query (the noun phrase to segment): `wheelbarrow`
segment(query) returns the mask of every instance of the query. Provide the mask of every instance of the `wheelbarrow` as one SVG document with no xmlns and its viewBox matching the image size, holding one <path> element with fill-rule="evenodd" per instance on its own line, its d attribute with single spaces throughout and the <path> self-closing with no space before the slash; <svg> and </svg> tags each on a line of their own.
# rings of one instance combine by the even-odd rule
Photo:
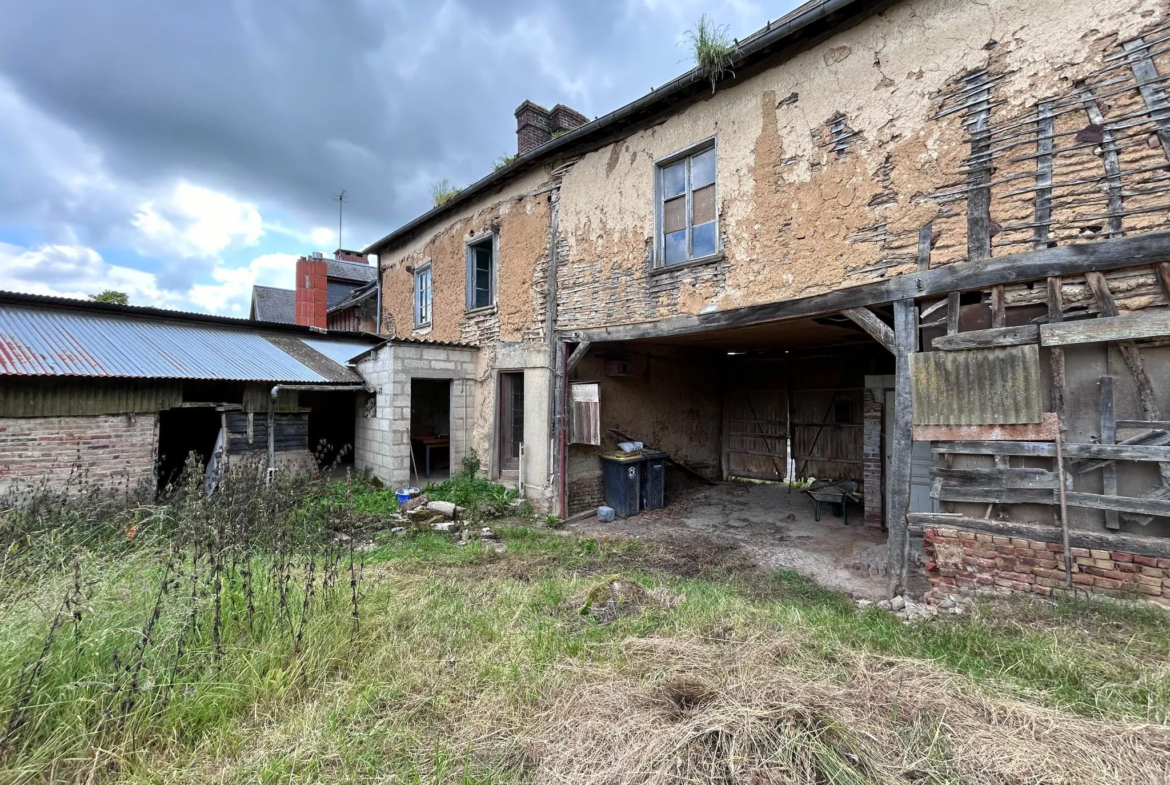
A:
<svg viewBox="0 0 1170 785">
<path fill-rule="evenodd" d="M 856 484 L 852 481 L 844 481 L 837 483 L 814 484 L 811 488 L 805 489 L 805 493 L 813 500 L 814 508 L 814 520 L 820 522 L 822 505 L 828 503 L 840 507 L 844 525 L 848 525 L 848 501 L 861 503 L 861 497 L 856 491 Z"/>
</svg>

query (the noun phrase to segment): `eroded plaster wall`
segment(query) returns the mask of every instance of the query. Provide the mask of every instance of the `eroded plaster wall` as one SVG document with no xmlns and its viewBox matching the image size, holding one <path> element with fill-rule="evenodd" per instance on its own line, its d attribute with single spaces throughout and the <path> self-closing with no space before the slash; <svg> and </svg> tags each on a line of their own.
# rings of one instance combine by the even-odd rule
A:
<svg viewBox="0 0 1170 785">
<path fill-rule="evenodd" d="M 724 84 L 715 94 L 650 127 L 582 157 L 564 178 L 558 222 L 569 252 L 558 268 L 559 328 L 568 329 L 637 322 L 800 297 L 914 270 L 919 229 L 932 224 L 932 267 L 967 259 L 967 179 L 972 151 L 972 80 L 984 80 L 995 155 L 991 172 L 991 253 L 996 256 L 1033 248 L 1035 191 L 1016 192 L 1035 183 L 1037 101 L 1054 99 L 1056 147 L 1077 147 L 1057 156 L 1053 177 L 1058 181 L 1102 175 L 1102 153 L 1093 143 L 1074 145 L 1074 135 L 1089 123 L 1078 79 L 1089 77 L 1106 117 L 1117 118 L 1143 108 L 1129 67 L 1101 74 L 1118 57 L 1118 42 L 1163 24 L 1167 8 L 1162 0 L 1056 3 L 1039 0 L 916 0 L 896 5 L 758 75 Z M 717 196 L 724 260 L 649 274 L 654 228 L 654 161 L 714 136 L 717 144 Z M 1054 207 L 1052 238 L 1062 244 L 1098 239 L 1109 232 L 1093 214 L 1105 211 L 1106 195 L 1091 191 Z M 1141 144 L 1123 144 L 1122 165 L 1132 172 L 1166 165 L 1166 153 L 1142 131 Z M 1165 198 L 1126 218 L 1126 233 L 1152 230 L 1166 223 Z M 1153 57 L 1162 74 L 1170 70 L 1164 52 Z M 1113 79 L 1130 80 L 1124 93 Z"/>
</svg>

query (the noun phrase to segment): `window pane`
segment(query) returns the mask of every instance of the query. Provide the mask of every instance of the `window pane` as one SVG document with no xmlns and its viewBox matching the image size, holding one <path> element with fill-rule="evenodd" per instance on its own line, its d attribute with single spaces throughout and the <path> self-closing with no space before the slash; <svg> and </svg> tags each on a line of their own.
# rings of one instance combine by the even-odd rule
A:
<svg viewBox="0 0 1170 785">
<path fill-rule="evenodd" d="M 686 229 L 665 235 L 665 264 L 673 264 L 686 261 L 687 257 L 686 252 Z"/>
<path fill-rule="evenodd" d="M 692 198 L 692 221 L 695 225 L 715 221 L 715 188 L 713 184 L 694 191 Z"/>
<path fill-rule="evenodd" d="M 686 229 L 686 201 L 685 196 L 670 200 L 664 203 L 663 212 L 663 231 L 667 234 Z"/>
<path fill-rule="evenodd" d="M 691 158 L 691 184 L 692 190 L 715 183 L 715 150 L 712 148 Z"/>
<path fill-rule="evenodd" d="M 473 283 L 473 308 L 488 307 L 491 303 L 492 255 L 492 246 L 489 241 L 474 247 L 475 255 L 475 263 Z"/>
<path fill-rule="evenodd" d="M 685 160 L 662 169 L 663 194 L 663 198 L 670 198 L 684 193 L 685 189 Z"/>
<path fill-rule="evenodd" d="M 716 225 L 714 221 L 696 226 L 692 229 L 693 242 L 693 257 L 698 258 L 716 253 Z"/>
</svg>

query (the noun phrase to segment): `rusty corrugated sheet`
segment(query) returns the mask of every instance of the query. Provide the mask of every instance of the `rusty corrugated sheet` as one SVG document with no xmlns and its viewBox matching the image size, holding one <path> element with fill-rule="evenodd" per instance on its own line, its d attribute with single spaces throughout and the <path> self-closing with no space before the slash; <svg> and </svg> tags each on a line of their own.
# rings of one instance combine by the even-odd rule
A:
<svg viewBox="0 0 1170 785">
<path fill-rule="evenodd" d="M 359 377 L 350 369 L 336 363 L 292 336 L 305 355 L 313 357 L 313 368 L 273 342 L 265 331 L 225 325 L 163 319 L 111 312 L 4 303 L 0 307 L 0 375 L 29 376 L 62 376 L 226 380 L 298 383 L 326 383 L 332 381 L 360 381 Z M 314 340 L 329 340 L 323 336 Z"/>
<path fill-rule="evenodd" d="M 1041 381 L 1038 345 L 1027 345 L 987 349 L 917 353 L 910 356 L 914 425 L 968 425 L 1038 423 L 1042 421 Z"/>
</svg>

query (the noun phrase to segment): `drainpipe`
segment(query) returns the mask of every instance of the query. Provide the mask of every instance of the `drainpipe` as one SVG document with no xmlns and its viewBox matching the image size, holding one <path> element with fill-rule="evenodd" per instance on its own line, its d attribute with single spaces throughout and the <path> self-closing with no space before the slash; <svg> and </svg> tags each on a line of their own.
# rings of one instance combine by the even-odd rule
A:
<svg viewBox="0 0 1170 785">
<path fill-rule="evenodd" d="M 523 499 L 526 495 L 525 488 L 525 451 L 524 444 L 522 441 L 519 446 L 519 464 L 518 485 L 519 497 Z"/>
<path fill-rule="evenodd" d="M 546 478 L 553 483 L 556 495 L 564 495 L 561 486 L 559 423 L 561 412 L 560 397 L 558 393 L 558 377 L 557 352 L 559 343 L 556 337 L 557 311 L 557 278 L 558 262 L 556 250 L 559 227 L 559 195 L 560 183 L 548 198 L 553 201 L 550 225 L 548 280 L 546 288 L 546 339 L 549 345 L 549 366 L 548 405 L 547 420 L 552 427 L 552 434 L 548 441 L 548 462 L 545 473 Z M 554 504 L 560 506 L 558 500 L 554 500 Z"/>
<path fill-rule="evenodd" d="M 376 292 L 376 325 L 375 330 L 376 334 L 381 335 L 382 311 L 382 278 L 380 260 L 380 252 L 375 262 L 377 279 Z"/>
</svg>

